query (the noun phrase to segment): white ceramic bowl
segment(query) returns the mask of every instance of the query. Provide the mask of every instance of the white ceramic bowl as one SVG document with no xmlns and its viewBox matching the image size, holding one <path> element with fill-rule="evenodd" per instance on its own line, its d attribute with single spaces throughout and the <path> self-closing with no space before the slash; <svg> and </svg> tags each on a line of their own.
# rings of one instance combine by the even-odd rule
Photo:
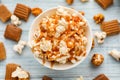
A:
<svg viewBox="0 0 120 80">
<path fill-rule="evenodd" d="M 71 63 L 61 64 L 54 64 L 52 68 L 52 69 L 57 70 L 65 70 L 70 69 L 78 65 L 82 62 L 83 62 L 83 61 L 88 55 L 91 49 L 92 41 L 92 34 L 90 26 L 87 20 L 77 11 L 70 8 L 63 7 L 66 9 L 71 12 L 76 13 L 81 17 L 87 21 L 88 27 L 86 33 L 87 31 L 86 36 L 88 40 L 88 43 L 86 47 L 87 52 L 86 56 L 81 59 L 81 60 L 76 63 L 72 64 Z M 36 17 L 31 26 L 29 33 L 29 42 L 31 42 L 31 41 L 33 38 L 32 39 L 34 31 L 38 28 L 39 24 L 43 17 L 52 15 L 52 14 L 56 12 L 54 11 L 56 11 L 58 7 L 56 7 L 51 9 L 50 9 L 43 12 L 43 13 Z M 44 65 L 46 67 L 51 68 L 51 63 L 47 61 L 46 61 Z M 43 63 L 42 59 L 40 59 L 34 56 L 37 61 L 41 64 L 43 64 Z"/>
</svg>

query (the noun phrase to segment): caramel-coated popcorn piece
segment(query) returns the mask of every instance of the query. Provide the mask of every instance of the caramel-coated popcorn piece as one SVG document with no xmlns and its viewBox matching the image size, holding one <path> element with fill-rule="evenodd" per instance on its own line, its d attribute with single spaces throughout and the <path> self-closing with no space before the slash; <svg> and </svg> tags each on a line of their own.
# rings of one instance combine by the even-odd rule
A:
<svg viewBox="0 0 120 80">
<path fill-rule="evenodd" d="M 42 13 L 42 9 L 40 8 L 32 8 L 32 14 L 35 16 L 37 16 Z"/>
<path fill-rule="evenodd" d="M 103 22 L 104 20 L 104 15 L 100 13 L 98 14 L 97 14 L 93 17 L 94 21 L 98 24 Z"/>
<path fill-rule="evenodd" d="M 103 63 L 104 59 L 103 55 L 101 54 L 94 54 L 92 57 L 91 61 L 93 65 L 98 66 L 99 66 Z"/>
</svg>

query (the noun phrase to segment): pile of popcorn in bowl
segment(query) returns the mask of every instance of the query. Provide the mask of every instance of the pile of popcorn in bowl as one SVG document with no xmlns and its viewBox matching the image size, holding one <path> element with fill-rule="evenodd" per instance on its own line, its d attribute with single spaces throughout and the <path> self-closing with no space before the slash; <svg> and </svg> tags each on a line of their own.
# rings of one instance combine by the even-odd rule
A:
<svg viewBox="0 0 120 80">
<path fill-rule="evenodd" d="M 86 47 L 88 43 L 88 39 L 86 35 L 88 26 L 87 22 L 83 17 L 79 16 L 81 14 L 77 13 L 71 12 L 63 7 L 62 6 L 58 7 L 57 7 L 53 14 L 48 16 L 45 16 L 41 18 L 41 21 L 39 21 L 39 26 L 38 24 L 37 30 L 36 28 L 32 34 L 32 40 L 30 42 L 30 46 L 36 58 L 42 59 L 42 62 L 44 65 L 46 60 L 52 63 L 56 63 L 63 64 L 69 63 L 74 64 L 78 62 L 84 57 L 86 57 L 87 51 L 86 52 Z M 41 13 L 40 17 L 42 15 Z"/>
</svg>

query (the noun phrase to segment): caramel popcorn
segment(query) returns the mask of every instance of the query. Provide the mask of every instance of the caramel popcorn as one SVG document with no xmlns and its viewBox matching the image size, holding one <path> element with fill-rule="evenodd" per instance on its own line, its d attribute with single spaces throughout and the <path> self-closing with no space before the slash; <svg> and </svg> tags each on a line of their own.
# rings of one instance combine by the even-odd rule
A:
<svg viewBox="0 0 120 80">
<path fill-rule="evenodd" d="M 98 14 L 97 14 L 93 17 L 94 21 L 98 24 L 103 22 L 104 20 L 104 15 L 100 13 Z"/>
<path fill-rule="evenodd" d="M 93 55 L 91 61 L 93 65 L 98 66 L 99 66 L 103 63 L 104 59 L 104 58 L 102 54 L 97 54 L 97 53 Z"/>
<path fill-rule="evenodd" d="M 85 30 L 87 26 L 86 20 L 85 20 L 76 13 L 72 13 L 68 11 L 67 10 L 67 9 L 62 7 L 58 7 L 54 15 L 47 16 L 41 19 L 43 20 L 40 21 L 40 25 L 38 29 L 38 30 L 35 31 L 33 38 L 33 40 L 30 45 L 34 53 L 34 54 L 37 58 L 41 58 L 41 59 L 45 58 L 46 60 L 55 62 L 64 64 L 68 62 L 75 63 L 85 56 L 86 52 L 86 48 L 88 40 L 87 41 L 86 32 Z"/>
<path fill-rule="evenodd" d="M 73 0 L 66 0 L 66 3 L 70 5 L 75 1 Z"/>
<path fill-rule="evenodd" d="M 42 13 L 42 9 L 40 8 L 32 8 L 32 14 L 35 16 L 37 16 Z"/>
<path fill-rule="evenodd" d="M 84 16 L 85 14 L 85 12 L 83 11 L 78 11 L 80 14 Z"/>
</svg>

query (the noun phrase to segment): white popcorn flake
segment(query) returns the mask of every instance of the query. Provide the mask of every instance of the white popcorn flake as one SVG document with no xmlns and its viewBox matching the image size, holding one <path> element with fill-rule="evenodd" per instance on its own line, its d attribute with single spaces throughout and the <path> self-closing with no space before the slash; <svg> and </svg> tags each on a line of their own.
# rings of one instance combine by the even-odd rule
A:
<svg viewBox="0 0 120 80">
<path fill-rule="evenodd" d="M 59 6 L 59 8 L 57 8 L 56 14 L 59 15 L 64 16 L 69 15 L 68 11 L 63 8 L 65 7 Z"/>
<path fill-rule="evenodd" d="M 110 55 L 118 61 L 120 60 L 120 52 L 118 50 L 114 49 L 108 53 L 110 54 Z"/>
<path fill-rule="evenodd" d="M 76 79 L 77 80 L 84 80 L 83 76 L 79 76 L 81 77 Z"/>
<path fill-rule="evenodd" d="M 71 15 L 75 17 L 79 15 L 77 13 L 73 13 L 73 14 Z"/>
<path fill-rule="evenodd" d="M 38 58 L 40 53 L 39 51 L 35 51 L 34 54 L 34 56 Z"/>
<path fill-rule="evenodd" d="M 84 57 L 80 56 L 75 56 L 75 58 L 78 60 L 80 60 Z"/>
<path fill-rule="evenodd" d="M 86 39 L 88 38 L 84 37 L 82 39 L 84 45 L 87 45 L 88 40 Z"/>
<path fill-rule="evenodd" d="M 51 51 L 52 47 L 52 44 L 50 40 L 45 40 L 45 38 L 41 38 L 43 39 L 40 41 L 40 49 L 46 52 L 47 51 Z"/>
<path fill-rule="evenodd" d="M 58 38 L 60 35 L 62 33 L 66 30 L 64 26 L 57 26 L 56 29 L 55 37 Z"/>
<path fill-rule="evenodd" d="M 95 36 L 97 39 L 97 41 L 99 44 L 104 43 L 104 39 L 105 39 L 107 35 L 106 36 L 106 32 L 97 32 L 96 31 Z"/>
<path fill-rule="evenodd" d="M 18 26 L 22 23 L 21 22 L 17 16 L 13 15 L 11 17 L 11 23 L 17 26 Z"/>
<path fill-rule="evenodd" d="M 56 32 L 59 33 L 61 33 L 65 31 L 66 30 L 64 26 L 57 26 L 56 28 Z"/>
<path fill-rule="evenodd" d="M 37 38 L 41 35 L 40 30 L 36 30 L 34 34 L 34 35 L 35 40 Z"/>
<path fill-rule="evenodd" d="M 71 61 L 73 64 L 77 62 L 75 59 L 72 59 Z"/>
<path fill-rule="evenodd" d="M 68 49 L 65 41 L 61 40 L 60 43 L 60 47 L 59 45 L 60 49 L 59 50 L 60 54 L 64 54 L 68 53 Z"/>
<path fill-rule="evenodd" d="M 24 47 L 27 43 L 24 41 L 20 40 L 17 45 L 14 45 L 13 50 L 19 53 L 20 54 L 21 54 Z"/>
<path fill-rule="evenodd" d="M 61 20 L 59 20 L 59 25 L 61 25 L 65 27 L 67 29 L 68 24 L 64 18 L 61 18 Z"/>
<path fill-rule="evenodd" d="M 64 64 L 68 61 L 66 60 L 71 56 L 69 55 L 65 55 L 67 56 L 63 56 L 61 57 L 56 59 L 57 62 Z"/>
<path fill-rule="evenodd" d="M 27 72 L 23 70 L 19 67 L 17 67 L 17 69 L 13 72 L 12 73 L 11 77 L 15 78 L 16 77 L 20 78 L 18 79 L 23 78 L 28 78 L 29 76 Z"/>
<path fill-rule="evenodd" d="M 80 27 L 81 26 L 84 26 L 85 24 L 85 22 L 79 22 Z"/>
</svg>

